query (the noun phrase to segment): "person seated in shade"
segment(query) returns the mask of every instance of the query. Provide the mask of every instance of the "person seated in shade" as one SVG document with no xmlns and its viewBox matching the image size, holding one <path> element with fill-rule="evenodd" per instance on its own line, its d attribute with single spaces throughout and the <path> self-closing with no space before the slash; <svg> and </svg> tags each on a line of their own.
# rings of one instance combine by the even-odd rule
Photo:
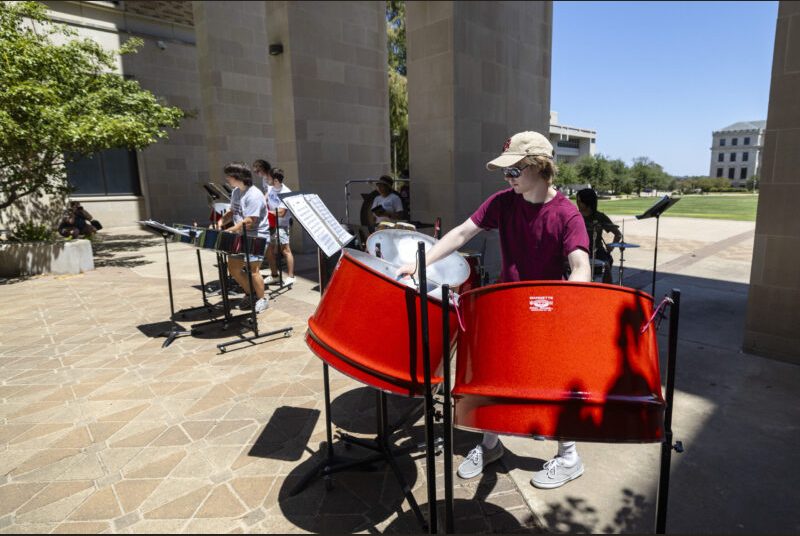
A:
<svg viewBox="0 0 800 536">
<path fill-rule="evenodd" d="M 603 274 L 603 283 L 612 283 L 611 268 L 613 261 L 611 253 L 613 249 L 606 246 L 602 236 L 604 232 L 612 233 L 614 237 L 614 242 L 622 242 L 622 236 L 617 225 L 615 225 L 607 215 L 597 210 L 598 206 L 598 197 L 595 191 L 589 187 L 577 192 L 576 197 L 578 209 L 583 217 L 590 243 L 590 249 L 595 260 L 606 264 L 600 268 Z M 597 265 L 593 268 L 597 271 Z"/>
<path fill-rule="evenodd" d="M 92 222 L 93 218 L 89 212 L 81 206 L 80 202 L 76 201 L 71 201 L 58 227 L 58 233 L 62 236 L 69 239 L 76 239 L 82 236 L 90 238 L 94 235 L 97 230 Z"/>
</svg>

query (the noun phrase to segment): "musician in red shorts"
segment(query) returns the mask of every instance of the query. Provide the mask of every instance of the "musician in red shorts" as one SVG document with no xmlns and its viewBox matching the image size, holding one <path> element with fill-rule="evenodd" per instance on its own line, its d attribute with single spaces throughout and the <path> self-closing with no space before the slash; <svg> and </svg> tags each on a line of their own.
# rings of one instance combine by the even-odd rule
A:
<svg viewBox="0 0 800 536">
<path fill-rule="evenodd" d="M 553 147 L 545 136 L 535 132 L 527 131 L 516 134 L 506 141 L 501 155 L 487 164 L 488 170 L 501 170 L 510 187 L 493 194 L 463 223 L 446 234 L 426 255 L 426 265 L 430 265 L 459 249 L 482 230 L 498 229 L 502 256 L 501 282 L 564 279 L 565 265 L 570 265 L 569 281 L 591 281 L 588 234 L 580 212 L 567 198 L 553 188 L 552 182 L 557 170 L 553 160 Z M 577 452 L 575 442 L 558 442 L 558 453 L 544 464 L 543 469 L 534 473 L 531 483 L 536 487 L 545 489 L 556 488 L 583 474 L 584 466 Z M 472 478 L 481 474 L 484 466 L 497 460 L 503 455 L 503 446 L 496 434 L 485 432 L 482 442 L 470 451 L 457 470 L 461 478 Z M 413 264 L 398 268 L 398 275 L 412 274 L 416 268 Z"/>
</svg>

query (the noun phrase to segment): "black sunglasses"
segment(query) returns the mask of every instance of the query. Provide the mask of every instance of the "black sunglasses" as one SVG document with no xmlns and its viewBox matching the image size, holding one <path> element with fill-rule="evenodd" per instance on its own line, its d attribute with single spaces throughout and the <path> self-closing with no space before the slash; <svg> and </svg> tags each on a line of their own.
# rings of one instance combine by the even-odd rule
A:
<svg viewBox="0 0 800 536">
<path fill-rule="evenodd" d="M 506 179 L 513 178 L 517 178 L 521 176 L 523 170 L 531 164 L 526 164 L 521 166 L 506 167 L 502 168 L 502 173 Z"/>
</svg>

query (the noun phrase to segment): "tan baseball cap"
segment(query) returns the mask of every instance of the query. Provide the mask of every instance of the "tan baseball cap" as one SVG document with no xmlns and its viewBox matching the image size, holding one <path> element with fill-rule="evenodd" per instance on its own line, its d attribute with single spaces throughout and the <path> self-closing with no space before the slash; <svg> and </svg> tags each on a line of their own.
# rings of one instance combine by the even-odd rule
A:
<svg viewBox="0 0 800 536">
<path fill-rule="evenodd" d="M 532 131 L 525 131 L 514 135 L 506 141 L 503 147 L 503 153 L 498 157 L 485 164 L 487 169 L 492 170 L 512 166 L 527 156 L 542 156 L 553 158 L 554 151 L 552 145 L 546 137 L 539 133 Z"/>
</svg>

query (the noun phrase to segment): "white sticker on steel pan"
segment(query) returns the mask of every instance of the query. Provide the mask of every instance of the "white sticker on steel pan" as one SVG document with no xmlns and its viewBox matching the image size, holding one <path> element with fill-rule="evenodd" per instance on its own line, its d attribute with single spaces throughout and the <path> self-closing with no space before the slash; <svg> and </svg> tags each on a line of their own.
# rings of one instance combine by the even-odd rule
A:
<svg viewBox="0 0 800 536">
<path fill-rule="evenodd" d="M 530 311 L 535 312 L 549 312 L 553 311 L 554 305 L 554 300 L 553 296 L 530 296 L 529 303 Z"/>
</svg>

